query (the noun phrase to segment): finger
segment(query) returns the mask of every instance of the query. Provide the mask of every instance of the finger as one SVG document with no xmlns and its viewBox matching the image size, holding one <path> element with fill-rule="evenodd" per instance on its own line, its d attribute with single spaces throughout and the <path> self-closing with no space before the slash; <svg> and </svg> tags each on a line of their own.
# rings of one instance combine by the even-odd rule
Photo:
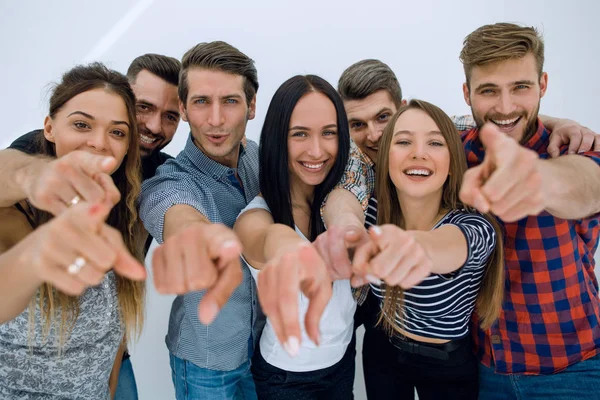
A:
<svg viewBox="0 0 600 400">
<path fill-rule="evenodd" d="M 532 151 L 523 149 L 519 147 L 515 149 L 516 155 L 511 159 L 507 159 L 501 165 L 497 167 L 483 186 L 481 190 L 482 194 L 487 198 L 490 203 L 495 203 L 503 199 L 514 187 L 524 189 L 528 182 L 528 178 L 534 170 L 538 159 L 538 155 Z"/>
<path fill-rule="evenodd" d="M 600 134 L 595 134 L 594 139 L 593 151 L 600 151 Z"/>
<path fill-rule="evenodd" d="M 327 305 L 332 295 L 332 283 L 327 272 L 326 267 L 315 251 L 309 245 L 300 250 L 299 258 L 299 262 L 306 267 L 301 270 L 302 290 L 309 300 L 309 304 L 305 318 L 305 328 L 308 336 L 315 344 L 320 345 L 320 321 Z M 305 278 L 305 273 L 310 273 L 312 276 L 312 281 Z M 301 337 L 299 329 L 296 337 Z"/>
<path fill-rule="evenodd" d="M 353 260 L 353 275 L 358 276 L 365 277 L 370 271 L 369 263 L 372 258 L 378 253 L 378 248 L 374 241 L 370 241 L 356 248 Z"/>
<path fill-rule="evenodd" d="M 97 174 L 94 178 L 97 183 L 101 188 L 102 192 L 102 196 L 101 200 L 107 201 L 111 206 L 118 204 L 121 198 L 121 194 L 115 185 L 112 177 L 106 174 Z"/>
<path fill-rule="evenodd" d="M 80 196 L 84 200 L 90 203 L 98 203 L 103 201 L 104 197 L 104 190 L 101 185 L 92 178 L 83 172 L 82 170 L 73 168 L 69 170 L 70 172 L 68 177 L 66 177 L 74 189 Z"/>
<path fill-rule="evenodd" d="M 81 151 L 83 152 L 78 152 L 73 155 L 81 169 L 85 173 L 89 176 L 92 177 L 99 173 L 109 174 L 116 168 L 117 164 L 116 158 L 112 157 L 103 156 Z"/>
<path fill-rule="evenodd" d="M 103 223 L 100 234 L 112 248 L 112 250 L 116 252 L 116 257 L 113 266 L 114 272 L 133 281 L 140 281 L 146 279 L 147 273 L 143 265 L 136 258 L 132 256 L 129 250 L 124 243 L 121 233 L 115 229 Z"/>
<path fill-rule="evenodd" d="M 409 271 L 409 273 L 398 283 L 405 291 L 417 285 L 430 275 L 431 268 L 425 263 L 419 263 L 413 268 Z"/>
<path fill-rule="evenodd" d="M 76 278 L 72 275 L 67 273 L 64 265 L 53 264 L 48 266 L 45 279 L 45 280 L 60 291 L 70 296 L 78 296 L 82 294 L 88 286 Z"/>
<path fill-rule="evenodd" d="M 241 268 L 239 257 L 234 260 L 230 261 L 222 270 L 214 286 L 208 290 L 199 305 L 199 317 L 201 322 L 206 325 L 210 324 L 216 317 L 218 313 L 226 303 L 235 289 L 237 288 L 242 281 L 243 275 Z"/>
<path fill-rule="evenodd" d="M 340 228 L 334 226 L 330 228 L 328 246 L 329 244 L 329 256 L 333 269 L 337 271 L 351 271 L 351 262 L 349 258 L 345 240 L 345 232 Z"/>
<path fill-rule="evenodd" d="M 278 316 L 282 326 L 283 334 L 283 340 L 282 344 L 285 350 L 293 357 L 298 353 L 301 335 L 300 331 L 298 305 L 298 296 L 300 292 L 300 272 L 301 266 L 294 255 L 288 254 L 282 258 L 280 264 L 275 267 L 277 270 L 279 299 Z M 313 276 L 306 276 L 305 279 L 313 279 Z"/>
<path fill-rule="evenodd" d="M 54 265 L 54 268 L 58 268 L 60 273 L 56 274 L 50 267 L 48 270 L 49 274 L 58 280 L 52 283 L 66 280 L 70 286 L 75 281 L 82 285 L 76 285 L 78 291 L 80 287 L 96 286 L 102 280 L 104 273 L 100 271 L 79 252 L 80 239 L 73 239 L 72 231 L 67 224 L 61 231 L 64 237 L 52 239 L 54 243 L 51 246 L 51 253 L 50 259 L 46 258 L 43 262 L 50 265 Z M 68 271 L 69 267 L 77 262 L 83 263 L 75 274 Z"/>
<path fill-rule="evenodd" d="M 578 149 L 577 150 L 578 153 L 581 153 L 589 151 L 593 148 L 596 135 L 589 129 L 587 128 L 582 128 L 582 138 L 581 143 Z"/>
<path fill-rule="evenodd" d="M 164 254 L 164 244 L 155 249 L 152 258 L 152 272 L 154 284 L 157 291 L 162 294 L 167 294 L 166 282 L 167 278 L 166 264 L 166 260 Z"/>
<path fill-rule="evenodd" d="M 518 208 L 525 210 L 529 209 L 533 212 L 541 207 L 543 208 L 541 194 L 535 190 L 536 183 L 532 183 L 528 185 L 521 185 L 513 187 L 509 193 L 507 193 L 505 197 L 499 201 L 492 204 L 490 211 L 508 223 L 504 218 L 513 213 Z"/>
<path fill-rule="evenodd" d="M 483 175 L 484 169 L 482 165 L 470 169 L 465 172 L 461 189 L 459 195 L 459 197 L 464 204 L 469 205 L 477 209 L 481 212 L 487 212 L 489 209 L 489 204 L 481 192 L 481 188 L 484 181 Z"/>
<path fill-rule="evenodd" d="M 552 158 L 556 158 L 556 157 L 560 156 L 560 147 L 565 144 L 566 144 L 561 135 L 557 134 L 553 134 L 550 136 L 549 143 L 547 149 Z"/>
<path fill-rule="evenodd" d="M 217 260 L 223 265 L 227 265 L 234 260 L 238 260 L 242 250 L 242 246 L 237 236 L 233 231 L 233 230 L 221 224 L 205 224 L 197 228 L 202 230 L 203 236 L 207 242 L 207 256 L 213 260 Z"/>
<path fill-rule="evenodd" d="M 83 202 L 71 207 L 67 213 L 66 213 L 64 218 L 68 218 L 79 230 L 97 233 L 99 232 L 110 212 L 111 208 L 108 204 L 102 202 L 100 203 L 91 204 L 86 202 Z"/>
<path fill-rule="evenodd" d="M 280 319 L 277 307 L 279 306 L 278 293 L 279 295 L 276 271 L 273 267 L 273 265 L 268 263 L 258 275 L 257 288 L 259 299 L 263 312 L 268 318 L 277 338 L 280 343 L 285 343 L 287 339 L 284 334 L 283 324 Z"/>
<path fill-rule="evenodd" d="M 217 266 L 215 262 L 209 258 L 208 253 L 207 244 L 200 238 L 196 235 L 184 235 L 177 239 L 182 241 L 182 245 L 185 250 L 182 253 L 184 268 L 183 267 L 185 291 L 194 291 L 206 289 L 214 285 L 218 277 Z"/>
<path fill-rule="evenodd" d="M 412 271 L 424 257 L 424 253 L 419 245 L 414 244 L 409 246 L 405 246 L 405 255 L 394 267 L 387 276 L 382 278 L 389 286 L 398 286 Z"/>
<path fill-rule="evenodd" d="M 570 136 L 570 141 L 568 147 L 568 154 L 576 154 L 578 149 L 582 146 L 581 145 L 583 138 L 580 132 L 578 135 L 574 135 Z"/>
<path fill-rule="evenodd" d="M 185 268 L 183 256 L 184 251 L 180 246 L 176 235 L 165 242 L 164 249 L 165 264 L 166 268 L 163 285 L 167 293 L 180 295 L 185 293 Z"/>
</svg>

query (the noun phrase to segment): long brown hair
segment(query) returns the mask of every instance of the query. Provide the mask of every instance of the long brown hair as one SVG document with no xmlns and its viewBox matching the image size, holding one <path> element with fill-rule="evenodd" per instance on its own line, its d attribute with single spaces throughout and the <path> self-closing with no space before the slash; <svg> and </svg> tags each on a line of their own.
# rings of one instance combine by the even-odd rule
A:
<svg viewBox="0 0 600 400">
<path fill-rule="evenodd" d="M 377 224 L 394 224 L 402 228 L 406 227 L 396 189 L 389 175 L 389 153 L 396 123 L 400 115 L 411 109 L 419 109 L 428 114 L 434 121 L 440 130 L 447 144 L 450 155 L 450 162 L 449 175 L 444 184 L 440 206 L 440 210 L 470 209 L 460 201 L 459 196 L 463 176 L 467 168 L 466 156 L 458 133 L 452 121 L 441 109 L 430 103 L 420 100 L 411 100 L 409 104 L 402 106 L 390 120 L 383 133 L 379 146 L 376 176 L 376 190 L 378 199 Z M 496 246 L 488 261 L 480 290 L 476 302 L 475 310 L 480 319 L 482 328 L 486 329 L 490 327 L 500 314 L 504 283 L 504 267 L 502 237 L 501 228 L 493 216 L 487 214 L 483 216 L 494 226 L 497 239 Z M 387 287 L 381 314 L 379 320 L 390 334 L 399 330 L 396 321 L 396 316 L 401 317 L 404 297 L 401 287 Z"/>
<path fill-rule="evenodd" d="M 136 259 L 143 263 L 142 226 L 138 219 L 137 202 L 141 187 L 140 166 L 140 158 L 135 110 L 135 96 L 125 76 L 99 63 L 93 63 L 85 66 L 77 66 L 64 74 L 60 83 L 55 86 L 50 99 L 49 116 L 53 119 L 59 110 L 72 98 L 84 92 L 100 88 L 119 95 L 126 105 L 130 129 L 128 140 L 128 151 L 118 169 L 112 175 L 115 184 L 121 194 L 120 202 L 111 210 L 106 223 L 121 232 L 126 247 Z M 77 297 L 67 295 L 57 290 L 50 284 L 44 283 L 39 289 L 39 305 L 42 315 L 42 327 L 43 337 L 47 337 L 55 321 L 56 310 L 60 310 L 61 318 L 59 330 L 59 349 L 76 321 L 79 311 L 79 301 Z M 119 307 L 127 338 L 138 337 L 143 324 L 144 312 L 145 284 L 116 275 Z M 55 145 L 44 137 L 40 130 L 38 140 L 40 154 L 56 157 Z M 34 209 L 34 220 L 36 227 L 50 220 L 52 216 L 45 211 Z M 33 317 L 36 313 L 30 312 L 30 329 L 33 330 Z M 29 306 L 35 308 L 35 300 Z"/>
</svg>

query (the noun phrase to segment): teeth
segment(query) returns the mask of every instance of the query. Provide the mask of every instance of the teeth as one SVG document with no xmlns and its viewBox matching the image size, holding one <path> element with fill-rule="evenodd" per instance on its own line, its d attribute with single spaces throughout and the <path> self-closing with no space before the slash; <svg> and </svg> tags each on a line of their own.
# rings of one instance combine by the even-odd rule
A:
<svg viewBox="0 0 600 400">
<path fill-rule="evenodd" d="M 512 124 L 518 120 L 520 118 L 518 117 L 510 120 L 493 120 L 492 118 L 492 122 L 493 122 L 498 125 L 508 125 Z"/>
<path fill-rule="evenodd" d="M 408 175 L 429 176 L 431 173 L 431 172 L 427 170 L 423 169 L 409 169 L 411 170 L 407 170 L 404 172 Z"/>
<path fill-rule="evenodd" d="M 317 169 L 321 168 L 324 164 L 323 162 L 318 164 L 310 164 L 302 162 L 301 163 L 302 165 L 307 168 L 312 169 Z"/>
<path fill-rule="evenodd" d="M 142 142 L 147 144 L 151 144 L 155 142 L 159 138 L 154 138 L 147 136 L 143 134 L 140 134 L 140 137 Z"/>
</svg>

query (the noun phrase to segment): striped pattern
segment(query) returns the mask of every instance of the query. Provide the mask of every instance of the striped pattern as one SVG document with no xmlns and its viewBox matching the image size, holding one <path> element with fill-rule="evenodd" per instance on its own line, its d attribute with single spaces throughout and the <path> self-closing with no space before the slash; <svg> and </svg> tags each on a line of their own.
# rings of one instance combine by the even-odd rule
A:
<svg viewBox="0 0 600 400">
<path fill-rule="evenodd" d="M 405 298 L 402 316 L 395 315 L 397 325 L 409 333 L 425 337 L 452 340 L 461 338 L 467 335 L 469 331 L 469 322 L 474 309 L 476 299 L 482 280 L 487 262 L 496 245 L 496 235 L 492 226 L 482 215 L 462 210 L 452 210 L 433 229 L 446 225 L 455 225 L 463 232 L 469 249 L 467 259 L 462 267 L 451 274 L 440 275 L 432 274 L 418 285 L 404 292 Z M 381 299 L 385 296 L 385 286 L 371 285 L 371 289 L 376 296 Z"/>
<path fill-rule="evenodd" d="M 498 322 L 485 332 L 478 329 L 475 336 L 479 357 L 486 366 L 493 365 L 497 373 L 533 374 L 549 374 L 561 371 L 568 366 L 596 355 L 600 346 L 600 302 L 598 298 L 598 284 L 594 271 L 594 254 L 597 248 L 600 229 L 600 214 L 581 220 L 566 220 L 554 217 L 545 211 L 537 216 L 525 218 L 513 223 L 500 222 L 504 229 L 505 264 L 506 274 L 504 305 Z M 471 167 L 482 163 L 485 154 L 476 129 L 463 133 L 463 141 L 467 154 L 468 163 Z M 538 120 L 538 130 L 524 146 L 537 152 L 542 159 L 550 158 L 547 150 L 550 134 Z M 600 152 L 588 152 L 581 154 L 600 164 Z M 563 154 L 568 150 L 566 146 L 561 149 Z"/>
<path fill-rule="evenodd" d="M 237 172 L 243 184 L 244 193 L 234 186 L 229 178 L 236 171 L 211 160 L 194 145 L 190 136 L 183 151 L 174 159 L 169 160 L 158 169 L 156 176 L 143 183 L 140 207 L 140 215 L 148 232 L 162 244 L 163 238 L 164 216 L 168 209 L 175 204 L 186 204 L 196 209 L 214 223 L 222 223 L 231 228 L 239 213 L 259 192 L 258 175 L 258 145 L 250 140 L 245 149 L 241 148 Z M 176 298 L 172 307 L 166 343 L 170 351 L 179 358 L 190 361 L 202 368 L 224 371 L 234 370 L 248 360 L 249 340 L 258 315 L 255 285 L 247 268 L 243 268 L 244 280 L 234 292 L 214 322 L 208 326 L 199 322 L 197 308 L 205 291 L 193 292 Z M 254 341 L 259 336 L 254 332 Z"/>
</svg>

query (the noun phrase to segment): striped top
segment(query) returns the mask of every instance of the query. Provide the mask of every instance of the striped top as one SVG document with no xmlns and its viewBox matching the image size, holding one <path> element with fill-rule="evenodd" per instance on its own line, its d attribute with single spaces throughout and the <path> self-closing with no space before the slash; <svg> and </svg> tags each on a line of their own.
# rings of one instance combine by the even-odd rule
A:
<svg viewBox="0 0 600 400">
<path fill-rule="evenodd" d="M 401 319 L 396 313 L 396 324 L 406 332 L 424 337 L 451 340 L 459 339 L 466 336 L 469 332 L 469 322 L 475 306 L 476 299 L 484 274 L 486 265 L 496 245 L 496 236 L 493 226 L 482 215 L 464 210 L 452 210 L 447 214 L 435 225 L 433 229 L 450 224 L 458 227 L 464 235 L 468 246 L 468 252 L 467 259 L 462 267 L 448 275 L 432 274 L 418 285 L 404 292 L 405 296 Z M 385 288 L 371 284 L 372 291 L 380 299 L 385 296 Z"/>
</svg>

